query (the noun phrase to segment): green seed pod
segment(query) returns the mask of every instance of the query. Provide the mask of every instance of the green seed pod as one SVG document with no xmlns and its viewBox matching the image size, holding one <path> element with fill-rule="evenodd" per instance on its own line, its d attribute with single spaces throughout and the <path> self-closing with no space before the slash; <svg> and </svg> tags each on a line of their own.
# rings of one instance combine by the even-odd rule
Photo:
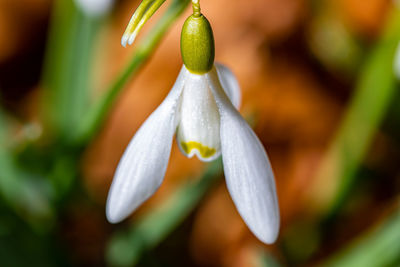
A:
<svg viewBox="0 0 400 267">
<path fill-rule="evenodd" d="M 203 74 L 211 70 L 213 66 L 215 53 L 214 40 L 211 26 L 208 20 L 201 14 L 193 14 L 185 22 L 182 29 L 181 38 L 181 51 L 182 59 L 187 69 L 191 72 L 197 74 Z"/>
</svg>

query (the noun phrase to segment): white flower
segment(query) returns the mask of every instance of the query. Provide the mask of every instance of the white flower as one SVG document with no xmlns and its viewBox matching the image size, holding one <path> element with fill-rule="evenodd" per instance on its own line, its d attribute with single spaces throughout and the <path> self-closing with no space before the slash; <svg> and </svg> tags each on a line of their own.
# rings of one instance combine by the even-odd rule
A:
<svg viewBox="0 0 400 267">
<path fill-rule="evenodd" d="M 261 143 L 253 131 L 237 110 L 240 100 L 240 90 L 236 79 L 230 70 L 217 63 L 210 71 L 204 74 L 194 74 L 190 72 L 183 66 L 175 84 L 166 98 L 141 127 L 132 139 L 121 160 L 115 174 L 108 198 L 106 212 L 108 220 L 113 223 L 119 222 L 128 216 L 157 190 L 163 180 L 169 159 L 173 137 L 175 132 L 180 149 L 188 157 L 195 155 L 202 161 L 210 161 L 222 154 L 225 176 L 228 189 L 241 216 L 252 232 L 264 243 L 273 243 L 278 235 L 280 220 L 274 177 L 267 155 Z"/>
<path fill-rule="evenodd" d="M 100 16 L 106 13 L 112 8 L 114 1 L 115 0 L 75 0 L 75 2 L 80 9 L 89 16 L 94 16 L 92 17 Z"/>
</svg>

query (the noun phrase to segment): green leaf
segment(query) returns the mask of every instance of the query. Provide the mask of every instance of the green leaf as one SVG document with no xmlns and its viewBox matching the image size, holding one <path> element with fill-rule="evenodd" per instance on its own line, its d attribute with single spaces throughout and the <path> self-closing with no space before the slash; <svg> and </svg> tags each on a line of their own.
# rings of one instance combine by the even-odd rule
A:
<svg viewBox="0 0 400 267">
<path fill-rule="evenodd" d="M 30 175 L 27 175 L 16 162 L 13 154 L 5 142 L 9 137 L 8 129 L 5 114 L 0 110 L 0 181 L 0 195 L 4 200 L 7 206 L 22 218 L 35 227 L 37 226 L 39 221 L 51 219 L 53 215 L 53 212 L 46 193 L 46 184 L 42 183 L 35 179 L 31 179 Z"/>
<path fill-rule="evenodd" d="M 354 185 L 354 180 L 358 169 L 364 158 L 383 119 L 386 114 L 394 95 L 396 88 L 396 81 L 393 70 L 393 64 L 395 52 L 400 39 L 400 11 L 395 8 L 388 22 L 382 37 L 377 44 L 372 50 L 363 67 L 353 96 L 336 135 L 327 153 L 324 158 L 317 174 L 317 181 L 334 181 L 337 183 L 332 186 L 331 194 L 324 194 L 325 202 L 323 207 L 325 214 L 334 213 L 345 201 Z"/>
<path fill-rule="evenodd" d="M 81 117 L 86 113 L 87 109 L 89 93 L 89 87 L 90 65 L 95 37 L 101 18 L 97 19 L 88 16 L 78 10 L 72 0 L 55 0 L 52 16 L 43 77 L 42 84 L 44 88 L 43 101 L 44 115 L 47 125 L 47 130 L 51 130 L 54 134 L 63 137 L 68 137 L 71 133 L 71 129 L 75 128 Z"/>
<path fill-rule="evenodd" d="M 370 267 L 393 266 L 399 266 L 400 262 L 400 210 L 398 208 L 386 221 L 370 232 L 362 236 L 340 251 L 327 261 L 319 266 L 340 267 L 352 267 L 357 266 Z"/>
</svg>

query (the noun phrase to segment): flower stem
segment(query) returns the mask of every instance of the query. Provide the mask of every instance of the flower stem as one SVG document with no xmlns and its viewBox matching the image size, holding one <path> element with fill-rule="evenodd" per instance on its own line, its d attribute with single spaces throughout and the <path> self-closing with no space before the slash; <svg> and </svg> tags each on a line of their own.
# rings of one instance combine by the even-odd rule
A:
<svg viewBox="0 0 400 267">
<path fill-rule="evenodd" d="M 192 0 L 193 15 L 196 17 L 199 17 L 201 14 L 200 5 L 199 0 Z"/>
</svg>

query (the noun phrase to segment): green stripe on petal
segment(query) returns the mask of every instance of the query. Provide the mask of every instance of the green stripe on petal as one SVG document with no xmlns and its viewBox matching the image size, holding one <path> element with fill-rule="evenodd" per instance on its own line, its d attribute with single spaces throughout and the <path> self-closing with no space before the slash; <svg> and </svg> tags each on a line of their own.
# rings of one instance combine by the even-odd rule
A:
<svg viewBox="0 0 400 267">
<path fill-rule="evenodd" d="M 180 143 L 182 148 L 185 152 L 186 154 L 190 154 L 192 151 L 193 150 L 197 150 L 200 154 L 202 158 L 209 158 L 216 154 L 216 149 L 201 144 L 201 143 L 194 141 L 190 141 L 188 142 L 182 142 Z"/>
</svg>

